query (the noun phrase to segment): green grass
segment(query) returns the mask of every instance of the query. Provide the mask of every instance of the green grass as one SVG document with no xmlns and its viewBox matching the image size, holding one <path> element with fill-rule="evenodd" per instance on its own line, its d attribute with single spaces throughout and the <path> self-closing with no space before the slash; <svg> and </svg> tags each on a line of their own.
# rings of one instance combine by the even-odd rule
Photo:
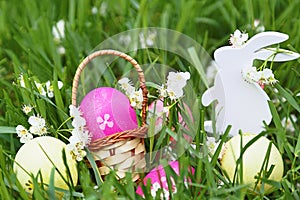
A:
<svg viewBox="0 0 300 200">
<path fill-rule="evenodd" d="M 124 1 L 112 0 L 61 1 L 55 0 L 32 1 L 28 0 L 1 0 L 0 5 L 0 161 L 0 199 L 29 199 L 17 180 L 12 168 L 13 159 L 21 145 L 13 128 L 20 124 L 28 126 L 27 117 L 21 110 L 22 105 L 27 104 L 35 105 L 34 111 L 46 119 L 50 135 L 67 142 L 60 134 L 69 137 L 69 132 L 59 132 L 58 128 L 68 117 L 68 107 L 71 103 L 71 86 L 76 69 L 81 60 L 95 49 L 103 41 L 121 32 L 136 28 L 157 27 L 172 29 L 188 36 L 196 41 L 212 56 L 215 49 L 228 43 L 229 36 L 235 29 L 246 30 L 252 37 L 256 32 L 252 22 L 258 18 L 266 30 L 287 33 L 290 38 L 280 46 L 298 52 L 300 48 L 300 0 L 273 1 L 269 0 L 255 1 L 236 1 L 232 0 L 216 1 L 206 1 L 184 0 L 166 1 L 128 0 Z M 228 182 L 217 159 L 220 149 L 216 153 L 210 162 L 207 155 L 206 136 L 202 121 L 212 119 L 211 107 L 206 108 L 201 105 L 200 98 L 206 88 L 201 71 L 196 65 L 199 60 L 192 48 L 187 52 L 192 58 L 192 63 L 168 52 L 151 48 L 149 49 L 128 52 L 140 63 L 164 64 L 176 70 L 190 71 L 192 75 L 189 85 L 192 95 L 185 98 L 192 111 L 195 122 L 189 122 L 196 146 L 196 150 L 189 148 L 186 152 L 178 148 L 181 171 L 178 176 L 167 166 L 166 173 L 173 176 L 178 191 L 172 198 L 177 199 L 299 199 L 300 183 L 300 133 L 300 116 L 299 98 L 300 59 L 274 65 L 273 69 L 279 83 L 274 86 L 279 92 L 274 92 L 273 88 L 267 86 L 266 90 L 271 99 L 278 100 L 270 103 L 273 120 L 264 133 L 278 148 L 284 161 L 284 176 L 281 182 L 274 183 L 275 191 L 268 195 L 262 194 L 256 196 L 246 190 L 246 185 Z M 66 199 L 128 199 L 143 199 L 135 193 L 136 185 L 131 181 L 129 174 L 124 180 L 118 181 L 113 172 L 103 181 L 82 161 L 78 165 L 80 183 L 69 191 L 63 191 Z M 93 74 L 92 84 L 96 86 L 116 86 L 116 80 L 130 71 L 132 66 L 123 61 L 117 60 L 110 65 L 107 71 Z M 176 137 L 176 133 L 170 128 L 174 126 L 180 135 L 184 133 L 178 124 L 174 113 L 173 120 L 153 139 L 146 140 L 146 150 L 158 150 L 167 144 L 171 136 Z M 34 81 L 44 83 L 50 79 L 54 85 L 54 99 L 46 98 L 38 94 Z M 49 190 L 40 187 L 37 178 L 32 182 L 35 186 L 34 199 L 46 199 L 54 196 L 54 185 L 50 183 Z M 65 22 L 65 37 L 60 41 L 53 40 L 52 27 L 62 18 Z M 290 117 L 293 113 L 297 118 L 297 122 L 291 125 L 296 129 L 290 133 L 280 121 L 285 117 Z M 145 75 L 149 82 L 163 81 L 165 77 L 152 78 L 150 73 Z M 26 88 L 21 88 L 18 84 L 18 76 L 23 73 Z M 146 197 L 151 199 L 149 185 L 143 188 Z M 193 176 L 188 172 L 187 165 L 193 166 L 196 172 Z M 65 54 L 59 54 L 57 50 L 60 45 L 66 49 Z M 188 175 L 191 181 L 187 189 L 183 183 Z M 65 84 L 60 91 L 56 83 L 58 79 Z M 228 141 L 229 136 L 220 136 L 222 142 Z M 105 13 L 100 13 L 100 7 L 107 6 Z M 97 6 L 98 12 L 94 15 L 91 10 Z M 179 147 L 184 146 L 184 142 L 178 139 Z M 66 123 L 62 128 L 70 128 L 70 123 Z M 225 183 L 219 186 L 219 180 Z M 189 113 L 183 113 L 187 118 Z M 160 75 L 161 71 L 155 71 Z M 152 88 L 151 93 L 156 91 Z"/>
</svg>

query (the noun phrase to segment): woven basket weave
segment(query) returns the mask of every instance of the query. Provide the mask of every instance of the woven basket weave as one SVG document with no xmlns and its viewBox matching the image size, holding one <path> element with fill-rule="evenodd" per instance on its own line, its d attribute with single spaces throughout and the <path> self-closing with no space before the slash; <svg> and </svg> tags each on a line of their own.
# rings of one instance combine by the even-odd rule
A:
<svg viewBox="0 0 300 200">
<path fill-rule="evenodd" d="M 145 81 L 144 74 L 140 66 L 133 58 L 126 54 L 115 50 L 99 50 L 86 57 L 79 65 L 75 74 L 72 87 L 72 104 L 76 107 L 76 97 L 80 76 L 83 70 L 94 58 L 105 55 L 113 55 L 122 58 L 131 63 L 137 72 L 139 77 L 140 87 L 142 90 L 143 95 L 142 110 L 142 126 L 135 129 L 116 133 L 93 141 L 89 146 L 89 150 L 92 152 L 100 173 L 103 176 L 107 175 L 112 169 L 115 170 L 118 178 L 124 178 L 126 172 L 132 172 L 132 180 L 135 181 L 139 179 L 139 172 L 143 172 L 146 166 L 145 157 L 145 152 L 144 139 L 143 139 L 147 132 L 146 117 L 146 112 L 148 100 L 147 97 L 148 91 L 145 85 Z"/>
</svg>

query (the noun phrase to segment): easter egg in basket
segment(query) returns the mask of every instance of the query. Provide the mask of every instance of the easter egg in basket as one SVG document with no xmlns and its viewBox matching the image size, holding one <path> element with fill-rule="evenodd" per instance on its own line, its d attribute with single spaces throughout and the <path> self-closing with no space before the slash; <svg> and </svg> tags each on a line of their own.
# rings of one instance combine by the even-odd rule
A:
<svg viewBox="0 0 300 200">
<path fill-rule="evenodd" d="M 25 190 L 27 192 L 32 193 L 34 188 L 33 182 L 30 176 L 31 173 L 35 177 L 37 177 L 37 181 L 41 180 L 38 174 L 42 176 L 43 183 L 48 184 L 50 183 L 52 170 L 54 169 L 54 186 L 63 189 L 68 190 L 68 185 L 64 180 L 70 181 L 72 177 L 73 185 L 77 185 L 78 174 L 77 169 L 76 162 L 68 151 L 65 151 L 66 155 L 66 162 L 70 171 L 70 178 L 68 175 L 62 152 L 66 148 L 66 144 L 60 140 L 56 138 L 47 136 L 41 136 L 33 139 L 24 144 L 18 151 L 15 157 L 13 168 L 19 181 Z"/>
<path fill-rule="evenodd" d="M 129 99 L 121 92 L 113 88 L 107 87 L 100 87 L 102 88 L 97 88 L 89 92 L 83 99 L 80 104 L 80 108 L 86 121 L 86 126 L 89 131 L 92 135 L 92 141 L 120 132 L 127 130 L 131 130 L 138 127 L 136 114 L 134 109 L 131 107 Z"/>
<path fill-rule="evenodd" d="M 170 199 L 169 194 L 169 190 L 173 190 L 170 192 L 173 194 L 177 193 L 177 190 L 175 182 L 173 177 L 172 176 L 170 177 L 171 185 L 172 188 L 169 188 L 168 185 L 167 180 L 167 176 L 164 168 L 161 164 L 159 166 L 151 170 L 144 178 L 142 182 L 142 184 L 147 185 L 147 183 L 150 179 L 151 186 L 150 190 L 151 194 L 152 197 L 156 199 L 157 192 L 160 188 L 162 191 L 160 194 L 160 199 Z M 168 163 L 169 165 L 176 174 L 179 175 L 179 165 L 178 161 L 172 161 Z M 141 186 L 138 186 L 136 193 L 140 195 L 140 196 L 144 196 Z M 190 167 L 188 167 L 189 173 L 194 174 L 194 168 Z M 186 185 L 190 182 L 192 181 L 187 177 L 185 181 L 184 181 Z"/>
</svg>

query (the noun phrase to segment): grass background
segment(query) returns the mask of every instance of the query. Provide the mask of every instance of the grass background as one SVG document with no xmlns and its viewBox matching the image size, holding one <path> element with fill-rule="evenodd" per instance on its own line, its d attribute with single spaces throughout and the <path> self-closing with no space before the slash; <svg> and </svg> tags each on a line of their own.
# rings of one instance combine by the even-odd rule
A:
<svg viewBox="0 0 300 200">
<path fill-rule="evenodd" d="M 286 0 L 236 1 L 232 0 L 216 1 L 196 1 L 192 0 L 160 1 L 156 0 L 150 1 L 145 0 L 139 1 L 132 0 L 120 1 L 116 0 L 104 1 L 74 1 L 44 0 L 40 1 L 20 0 L 0 0 L 0 107 L 0 137 L 1 141 L 0 156 L 0 199 L 28 199 L 27 195 L 21 189 L 12 170 L 12 159 L 21 145 L 12 127 L 27 123 L 27 118 L 21 110 L 21 105 L 30 103 L 36 105 L 35 110 L 43 116 L 51 126 L 49 130 L 52 136 L 58 137 L 56 130 L 59 126 L 68 116 L 68 106 L 70 102 L 72 78 L 80 61 L 87 55 L 102 41 L 111 36 L 130 29 L 148 27 L 161 27 L 175 30 L 187 35 L 194 39 L 206 49 L 208 53 L 212 55 L 214 50 L 220 46 L 228 44 L 229 35 L 236 29 L 245 30 L 251 35 L 257 32 L 253 24 L 255 19 L 259 20 L 266 30 L 283 32 L 289 34 L 290 39 L 281 46 L 299 52 L 300 46 L 300 0 Z M 194 157 L 197 152 L 187 152 L 179 158 L 181 166 L 192 165 L 196 171 L 196 176 L 192 177 L 193 184 L 187 190 L 182 183 L 184 179 L 183 175 L 187 173 L 186 168 L 182 167 L 182 173 L 174 179 L 179 189 L 173 199 L 225 199 L 263 198 L 268 199 L 300 199 L 299 192 L 300 139 L 299 132 L 299 107 L 300 97 L 296 96 L 300 91 L 299 81 L 300 73 L 299 60 L 274 65 L 274 72 L 281 85 L 275 85 L 279 92 L 275 94 L 271 88 L 266 89 L 272 99 L 279 99 L 276 103 L 269 105 L 272 109 L 273 121 L 268 127 L 265 133 L 278 147 L 283 157 L 285 165 L 285 175 L 276 190 L 272 194 L 255 196 L 246 192 L 243 185 L 232 184 L 224 180 L 225 184 L 218 189 L 218 177 L 223 178 L 216 160 L 209 162 L 207 157 Z M 98 189 L 94 189 L 95 182 L 90 178 L 93 174 L 87 169 L 84 163 L 79 163 L 80 175 L 80 185 L 75 188 L 70 188 L 71 194 L 65 198 L 81 199 L 84 195 L 86 199 L 135 199 L 141 198 L 134 193 L 135 185 L 128 179 L 123 182 L 117 181 L 113 175 L 108 177 L 106 181 L 99 185 Z M 50 100 L 43 98 L 33 91 L 23 89 L 14 84 L 21 72 L 30 84 L 33 79 L 41 82 L 61 80 L 65 84 L 62 90 L 55 89 L 55 98 Z M 59 42 L 55 41 L 51 33 L 52 27 L 62 18 L 65 22 L 65 38 Z M 281 123 L 282 117 L 288 117 L 292 114 L 296 115 L 298 122 L 293 124 L 295 132 L 288 132 Z M 199 83 L 199 78 L 196 73 L 190 80 L 196 83 L 194 87 L 200 97 L 205 88 Z M 48 198 L 51 193 L 40 188 L 35 191 L 35 199 Z M 203 142 L 205 135 L 200 125 L 195 135 L 197 142 Z M 199 105 L 200 121 L 207 117 L 207 111 Z M 128 68 L 114 68 L 116 74 L 123 75 Z M 66 50 L 64 56 L 58 53 L 57 48 L 61 44 Z M 147 60 L 149 55 L 136 55 L 136 60 Z M 92 14 L 92 7 L 97 7 L 99 12 Z M 175 61 L 171 67 L 177 68 L 179 63 Z M 167 173 L 172 175 L 172 170 L 168 169 Z M 228 139 L 224 137 L 222 141 Z"/>
</svg>

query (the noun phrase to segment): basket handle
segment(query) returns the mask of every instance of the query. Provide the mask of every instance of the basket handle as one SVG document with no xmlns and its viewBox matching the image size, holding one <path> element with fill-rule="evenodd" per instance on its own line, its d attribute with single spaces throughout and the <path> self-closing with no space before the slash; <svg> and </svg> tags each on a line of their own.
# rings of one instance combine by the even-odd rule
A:
<svg viewBox="0 0 300 200">
<path fill-rule="evenodd" d="M 76 95 L 77 93 L 79 80 L 81 73 L 90 61 L 99 56 L 106 55 L 114 55 L 124 59 L 129 62 L 133 65 L 138 74 L 140 83 L 140 87 L 142 90 L 143 97 L 142 108 L 142 125 L 146 125 L 146 111 L 148 100 L 148 96 L 147 98 L 148 91 L 145 84 L 145 80 L 143 71 L 137 61 L 130 56 L 122 52 L 114 50 L 101 50 L 94 52 L 86 57 L 79 65 L 77 69 L 73 80 L 72 89 L 72 105 L 76 106 L 76 99 L 77 99 Z"/>
</svg>

